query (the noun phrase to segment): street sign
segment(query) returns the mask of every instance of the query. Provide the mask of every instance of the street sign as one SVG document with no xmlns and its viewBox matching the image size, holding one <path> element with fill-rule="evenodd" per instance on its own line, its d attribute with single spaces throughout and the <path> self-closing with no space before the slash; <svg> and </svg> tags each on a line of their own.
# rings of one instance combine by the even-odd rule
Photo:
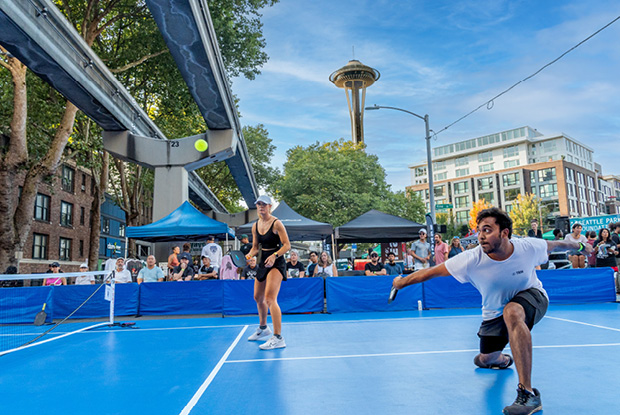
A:
<svg viewBox="0 0 620 415">
<path fill-rule="evenodd" d="M 438 209 L 451 209 L 453 208 L 453 204 L 436 204 L 435 208 Z"/>
</svg>

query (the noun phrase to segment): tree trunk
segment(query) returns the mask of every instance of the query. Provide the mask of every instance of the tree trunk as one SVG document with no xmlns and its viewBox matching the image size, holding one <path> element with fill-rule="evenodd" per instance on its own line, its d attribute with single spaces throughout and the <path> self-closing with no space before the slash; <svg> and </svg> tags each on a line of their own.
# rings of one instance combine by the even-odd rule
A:
<svg viewBox="0 0 620 415">
<path fill-rule="evenodd" d="M 90 226 L 90 240 L 88 256 L 88 264 L 90 270 L 97 270 L 99 251 L 99 246 L 101 226 L 101 206 L 105 199 L 105 194 L 108 182 L 109 162 L 109 154 L 104 151 L 102 157 L 102 166 L 99 180 L 95 179 L 96 171 L 92 172 L 95 183 L 92 204 L 91 203 L 90 220 L 89 222 Z"/>
</svg>

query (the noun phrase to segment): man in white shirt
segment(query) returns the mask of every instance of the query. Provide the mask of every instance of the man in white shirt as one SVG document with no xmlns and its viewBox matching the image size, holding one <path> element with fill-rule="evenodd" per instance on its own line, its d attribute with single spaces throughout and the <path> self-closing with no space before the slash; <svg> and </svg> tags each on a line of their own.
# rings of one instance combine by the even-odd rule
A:
<svg viewBox="0 0 620 415">
<path fill-rule="evenodd" d="M 215 237 L 210 234 L 207 238 L 207 244 L 202 248 L 201 257 L 206 256 L 210 258 L 210 262 L 215 272 L 219 272 L 222 262 L 222 249 L 219 245 L 215 243 Z"/>
<path fill-rule="evenodd" d="M 75 278 L 75 285 L 86 285 L 95 284 L 95 279 L 93 275 L 86 275 L 82 276 L 79 276 Z M 80 266 L 80 272 L 87 272 L 88 270 L 88 264 L 83 262 Z"/>
<path fill-rule="evenodd" d="M 123 258 L 119 258 L 116 260 L 116 264 L 115 275 L 114 275 L 116 284 L 117 283 L 131 283 L 132 281 L 131 274 L 128 270 L 124 269 L 124 260 Z"/>
<path fill-rule="evenodd" d="M 558 248 L 582 250 L 589 254 L 592 250 L 591 245 L 568 241 L 547 241 L 535 238 L 510 239 L 512 232 L 512 220 L 505 212 L 497 208 L 489 208 L 478 213 L 477 220 L 479 246 L 456 256 L 434 267 L 417 271 L 405 277 L 396 277 L 392 284 L 397 289 L 443 276 L 452 276 L 461 283 L 469 282 L 480 291 L 482 298 L 483 321 L 478 334 L 480 338 L 480 353 L 474 358 L 474 363 L 481 368 L 506 369 L 513 363 L 513 357 L 501 353 L 509 341 L 519 378 L 518 395 L 514 403 L 502 411 L 506 415 L 534 413 L 542 409 L 540 394 L 531 384 L 532 349 L 531 328 L 545 315 L 548 304 L 548 297 L 536 275 L 535 267 L 548 261 L 548 252 Z"/>
</svg>

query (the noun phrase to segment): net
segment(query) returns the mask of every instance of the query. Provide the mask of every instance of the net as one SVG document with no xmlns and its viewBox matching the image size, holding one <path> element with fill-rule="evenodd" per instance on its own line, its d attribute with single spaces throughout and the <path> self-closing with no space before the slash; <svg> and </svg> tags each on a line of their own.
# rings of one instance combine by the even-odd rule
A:
<svg viewBox="0 0 620 415">
<path fill-rule="evenodd" d="M 113 275 L 110 271 L 93 271 L 89 272 L 32 274 L 0 274 L 0 356 L 12 352 L 44 343 L 97 327 L 114 325 L 114 313 L 115 285 Z M 60 326 L 79 319 L 102 319 L 106 321 L 93 325 L 81 326 L 68 331 L 55 330 Z M 101 281 L 92 285 L 91 282 Z"/>
</svg>

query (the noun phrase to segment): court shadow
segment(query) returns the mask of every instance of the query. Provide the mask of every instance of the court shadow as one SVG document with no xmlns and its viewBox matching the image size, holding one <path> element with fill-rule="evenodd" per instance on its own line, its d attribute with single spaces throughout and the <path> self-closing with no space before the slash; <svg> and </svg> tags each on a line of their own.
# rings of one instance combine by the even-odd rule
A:
<svg viewBox="0 0 620 415">
<path fill-rule="evenodd" d="M 485 401 L 487 406 L 486 414 L 495 414 L 500 413 L 504 407 L 511 404 L 516 396 L 516 391 L 518 380 L 517 374 L 514 368 L 499 370 L 476 368 L 475 372 L 487 386 L 484 392 L 486 397 Z M 510 393 L 514 388 L 514 394 Z"/>
</svg>

